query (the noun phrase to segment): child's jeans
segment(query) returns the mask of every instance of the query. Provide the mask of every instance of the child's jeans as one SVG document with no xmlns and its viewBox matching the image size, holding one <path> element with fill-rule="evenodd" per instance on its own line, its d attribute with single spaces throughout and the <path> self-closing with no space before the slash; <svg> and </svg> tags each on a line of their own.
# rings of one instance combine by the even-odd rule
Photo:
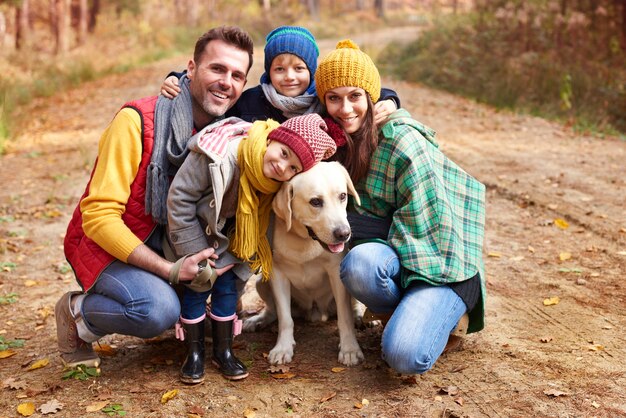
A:
<svg viewBox="0 0 626 418">
<path fill-rule="evenodd" d="M 219 276 L 215 282 L 211 290 L 204 292 L 197 292 L 185 287 L 182 302 L 181 314 L 182 318 L 192 320 L 201 317 L 206 311 L 206 301 L 211 294 L 211 312 L 214 316 L 223 317 L 227 317 L 231 316 L 235 313 L 238 298 L 237 287 L 237 283 L 238 279 L 231 269 Z"/>
</svg>

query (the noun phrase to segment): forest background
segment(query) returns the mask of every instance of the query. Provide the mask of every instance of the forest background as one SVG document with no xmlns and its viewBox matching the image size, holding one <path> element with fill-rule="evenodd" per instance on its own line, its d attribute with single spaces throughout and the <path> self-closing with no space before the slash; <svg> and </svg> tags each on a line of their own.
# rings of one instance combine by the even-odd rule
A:
<svg viewBox="0 0 626 418">
<path fill-rule="evenodd" d="M 444 89 L 502 108 L 515 109 L 548 118 L 564 120 L 578 131 L 624 136 L 626 132 L 626 0 L 358 0 L 342 2 L 318 0 L 171 0 L 0 0 L 0 155 L 20 131 L 36 124 L 36 115 L 23 114 L 18 109 L 32 101 L 113 73 L 121 73 L 173 55 L 189 52 L 196 38 L 208 28 L 223 24 L 237 24 L 246 28 L 260 46 L 269 30 L 282 24 L 305 25 L 319 38 L 340 38 L 387 26 L 413 26 L 424 34 L 414 41 L 405 43 L 362 45 L 374 57 L 384 74 Z"/>
</svg>

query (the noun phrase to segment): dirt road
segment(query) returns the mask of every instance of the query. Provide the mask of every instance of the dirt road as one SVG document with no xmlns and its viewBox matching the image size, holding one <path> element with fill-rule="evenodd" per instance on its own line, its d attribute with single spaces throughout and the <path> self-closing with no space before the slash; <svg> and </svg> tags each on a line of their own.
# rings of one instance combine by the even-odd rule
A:
<svg viewBox="0 0 626 418">
<path fill-rule="evenodd" d="M 488 187 L 487 236 L 485 251 L 488 282 L 486 330 L 466 337 L 461 350 L 444 355 L 431 372 L 418 377 L 400 376 L 387 369 L 379 359 L 380 329 L 360 330 L 358 336 L 367 361 L 351 369 L 335 369 L 338 339 L 334 321 L 324 324 L 296 323 L 296 357 L 283 379 L 271 377 L 265 355 L 273 346 L 276 328 L 237 337 L 237 352 L 251 367 L 250 378 L 231 384 L 210 369 L 205 383 L 191 388 L 178 383 L 177 374 L 184 350 L 171 333 L 150 341 L 114 335 L 103 339 L 102 376 L 86 380 L 62 380 L 62 365 L 57 355 L 53 307 L 63 292 L 78 288 L 65 263 L 61 245 L 68 219 L 89 175 L 100 134 L 123 101 L 155 93 L 165 73 L 183 66 L 187 57 L 177 57 L 122 76 L 113 76 L 41 101 L 23 110 L 33 117 L 0 161 L 0 302 L 0 336 L 6 342 L 25 338 L 24 347 L 11 349 L 17 354 L 0 360 L 0 417 L 16 417 L 18 404 L 32 402 L 36 408 L 47 406 L 61 417 L 102 416 L 103 412 L 85 412 L 97 402 L 120 405 L 129 417 L 243 416 L 270 417 L 291 416 L 314 417 L 626 417 L 626 284 L 626 142 L 615 138 L 599 139 L 574 133 L 571 129 L 537 118 L 499 112 L 471 101 L 409 83 L 384 80 L 384 84 L 395 89 L 415 118 L 436 129 L 442 149 Z M 179 393 L 167 403 L 161 403 L 162 394 L 177 388 Z M 49 359 L 47 366 L 29 371 L 35 360 Z M 250 79 L 253 86 L 261 69 L 258 61 Z M 249 308 L 255 309 L 254 297 L 248 296 Z M 55 399 L 63 406 L 54 409 L 50 402 Z"/>
</svg>

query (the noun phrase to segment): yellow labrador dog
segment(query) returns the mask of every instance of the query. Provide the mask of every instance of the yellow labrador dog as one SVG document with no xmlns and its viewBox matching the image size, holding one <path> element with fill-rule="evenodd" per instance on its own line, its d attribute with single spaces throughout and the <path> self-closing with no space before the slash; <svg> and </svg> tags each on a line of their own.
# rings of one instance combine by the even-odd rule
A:
<svg viewBox="0 0 626 418">
<path fill-rule="evenodd" d="M 276 344 L 269 354 L 270 364 L 284 364 L 292 361 L 295 346 L 292 310 L 301 309 L 308 320 L 325 320 L 336 313 L 339 333 L 339 362 L 348 366 L 356 365 L 365 358 L 357 342 L 352 305 L 352 299 L 340 281 L 339 266 L 345 252 L 345 246 L 351 235 L 346 213 L 348 194 L 354 195 L 356 203 L 360 203 L 353 185 L 345 168 L 337 162 L 321 162 L 306 172 L 294 176 L 291 181 L 284 183 L 274 199 L 273 208 L 276 216 L 273 234 L 273 274 L 268 283 L 258 280 L 256 284 L 257 292 L 267 305 L 261 313 L 245 320 L 244 331 L 252 331 L 267 326 L 278 318 L 278 336 Z"/>
</svg>

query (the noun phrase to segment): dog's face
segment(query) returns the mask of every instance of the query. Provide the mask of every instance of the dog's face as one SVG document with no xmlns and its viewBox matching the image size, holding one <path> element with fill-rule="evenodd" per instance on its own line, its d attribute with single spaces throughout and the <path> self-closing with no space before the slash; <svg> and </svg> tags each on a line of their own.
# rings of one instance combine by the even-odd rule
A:
<svg viewBox="0 0 626 418">
<path fill-rule="evenodd" d="M 273 202 L 273 209 L 277 216 L 285 221 L 288 231 L 293 227 L 306 228 L 311 238 L 319 241 L 322 246 L 331 252 L 336 253 L 343 251 L 345 244 L 349 239 L 351 234 L 346 212 L 346 208 L 349 194 L 355 197 L 355 203 L 360 204 L 358 196 L 347 172 L 343 166 L 336 162 L 321 162 L 306 172 L 296 175 L 288 182 L 283 183 Z"/>
</svg>

